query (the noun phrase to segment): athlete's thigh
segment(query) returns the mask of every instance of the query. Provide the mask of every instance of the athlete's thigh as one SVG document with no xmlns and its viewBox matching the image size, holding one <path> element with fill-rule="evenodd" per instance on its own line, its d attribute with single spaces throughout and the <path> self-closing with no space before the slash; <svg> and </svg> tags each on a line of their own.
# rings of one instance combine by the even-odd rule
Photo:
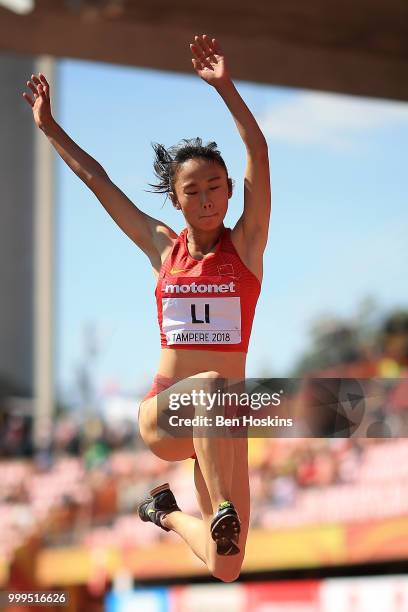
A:
<svg viewBox="0 0 408 612">
<path fill-rule="evenodd" d="M 192 434 L 192 428 L 183 425 L 183 419 L 192 419 L 195 415 L 195 407 L 189 400 L 194 389 L 199 392 L 201 388 L 207 392 L 212 388 L 213 381 L 221 376 L 216 372 L 209 371 L 196 374 L 181 380 L 175 383 L 155 396 L 147 399 L 142 402 L 139 409 L 139 425 L 141 437 L 152 452 L 164 460 L 175 461 L 186 459 L 193 455 L 194 449 Z"/>
</svg>

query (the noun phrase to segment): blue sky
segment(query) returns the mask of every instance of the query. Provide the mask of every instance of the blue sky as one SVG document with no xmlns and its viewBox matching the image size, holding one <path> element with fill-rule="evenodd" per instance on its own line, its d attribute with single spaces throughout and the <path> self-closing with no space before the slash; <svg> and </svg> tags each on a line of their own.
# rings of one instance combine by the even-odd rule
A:
<svg viewBox="0 0 408 612">
<path fill-rule="evenodd" d="M 370 294 L 383 309 L 407 305 L 408 295 L 405 278 L 407 269 L 408 199 L 406 164 L 408 157 L 408 104 L 237 82 L 237 87 L 265 132 L 269 146 L 273 201 L 269 241 L 265 255 L 263 288 L 256 312 L 248 359 L 247 375 L 255 377 L 266 371 L 283 376 L 306 346 L 311 322 L 326 313 L 346 317 L 353 315 L 362 299 Z M 189 76 L 70 60 L 59 62 L 55 115 L 66 131 L 104 166 L 113 181 L 145 212 L 163 220 L 178 232 L 184 227 L 182 216 L 162 196 L 145 192 L 153 178 L 151 141 L 169 146 L 184 138 L 199 136 L 217 142 L 236 185 L 225 223 L 232 227 L 242 212 L 245 151 L 232 119 L 218 94 L 193 73 Z M 156 370 L 160 346 L 154 296 L 155 283 L 148 258 L 116 226 L 90 191 L 58 160 L 57 271 L 57 387 L 66 393 L 72 390 L 75 370 L 81 359 L 84 326 L 92 322 L 97 326 L 100 349 L 95 372 L 100 389 L 112 382 L 129 392 L 148 387 Z"/>
</svg>

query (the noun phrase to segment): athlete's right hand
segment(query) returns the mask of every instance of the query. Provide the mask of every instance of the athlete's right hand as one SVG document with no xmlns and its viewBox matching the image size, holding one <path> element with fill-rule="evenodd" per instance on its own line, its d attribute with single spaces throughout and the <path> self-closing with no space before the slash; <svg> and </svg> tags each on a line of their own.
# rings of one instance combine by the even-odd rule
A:
<svg viewBox="0 0 408 612">
<path fill-rule="evenodd" d="M 40 129 L 44 129 L 52 122 L 53 118 L 51 112 L 49 85 L 45 77 L 41 72 L 38 76 L 34 75 L 31 76 L 31 80 L 27 81 L 27 86 L 33 94 L 33 97 L 25 92 L 22 94 L 24 98 L 31 107 L 32 108 L 34 120 L 36 124 Z"/>
</svg>

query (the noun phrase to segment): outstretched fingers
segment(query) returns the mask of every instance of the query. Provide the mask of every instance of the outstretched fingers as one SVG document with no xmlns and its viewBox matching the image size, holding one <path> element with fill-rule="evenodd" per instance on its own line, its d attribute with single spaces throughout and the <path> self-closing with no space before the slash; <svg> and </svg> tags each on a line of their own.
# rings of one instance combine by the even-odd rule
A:
<svg viewBox="0 0 408 612">
<path fill-rule="evenodd" d="M 190 47 L 192 54 L 193 55 L 195 60 L 200 67 L 199 70 L 203 70 L 205 68 L 212 70 L 212 68 L 211 64 L 202 53 L 199 47 L 195 44 L 191 44 Z"/>
<path fill-rule="evenodd" d="M 22 92 L 23 97 L 30 106 L 33 107 L 37 99 L 40 97 L 44 100 L 49 100 L 49 85 L 44 75 L 40 73 L 39 76 L 31 75 L 31 79 L 26 82 L 27 87 L 32 91 L 32 96 L 26 92 Z"/>
<path fill-rule="evenodd" d="M 47 99 L 49 99 L 49 84 L 45 76 L 41 73 L 39 73 L 39 77 L 43 87 L 43 89 Z"/>
<path fill-rule="evenodd" d="M 193 66 L 196 71 L 199 72 L 203 70 L 204 68 L 203 64 L 198 60 L 193 58 L 192 61 Z"/>
<path fill-rule="evenodd" d="M 38 97 L 37 86 L 31 81 L 27 81 L 27 87 L 32 91 L 34 95 L 34 99 L 36 99 Z"/>
<path fill-rule="evenodd" d="M 217 39 L 213 38 L 212 41 L 212 46 L 215 54 L 220 55 L 222 55 L 222 49 Z"/>
<path fill-rule="evenodd" d="M 211 39 L 205 34 L 203 34 L 202 39 L 202 48 L 204 51 L 207 57 L 210 57 L 210 60 L 215 63 L 218 63 L 215 53 L 216 53 L 215 48 Z"/>
<path fill-rule="evenodd" d="M 196 60 L 197 60 L 205 67 L 211 70 L 213 70 L 210 59 L 210 54 L 207 49 L 207 45 L 196 34 L 194 43 L 190 45 L 190 48 Z"/>
<path fill-rule="evenodd" d="M 32 97 L 28 94 L 25 91 L 24 93 L 23 91 L 22 96 L 31 107 L 35 106 L 34 105 L 34 101 Z"/>
<path fill-rule="evenodd" d="M 41 72 L 38 77 L 37 75 L 31 75 L 31 81 L 27 83 L 30 88 L 33 92 L 35 94 L 44 98 L 49 98 L 49 85 L 44 75 Z"/>
<path fill-rule="evenodd" d="M 34 96 L 32 96 L 25 92 L 21 94 L 23 97 L 31 107 L 33 107 L 38 96 L 37 89 L 36 85 L 35 85 L 31 80 L 26 82 L 27 87 L 32 91 L 33 95 Z"/>
</svg>

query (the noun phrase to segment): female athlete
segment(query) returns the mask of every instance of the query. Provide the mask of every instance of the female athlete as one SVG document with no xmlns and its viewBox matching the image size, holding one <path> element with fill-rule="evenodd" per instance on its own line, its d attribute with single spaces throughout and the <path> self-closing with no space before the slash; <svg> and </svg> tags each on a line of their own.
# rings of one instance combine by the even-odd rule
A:
<svg viewBox="0 0 408 612">
<path fill-rule="evenodd" d="M 190 46 L 194 71 L 218 92 L 230 111 L 246 148 L 247 162 L 244 183 L 244 205 L 242 214 L 232 230 L 223 224 L 232 192 L 232 182 L 215 143 L 203 145 L 200 139 L 187 140 L 167 150 L 161 145 L 154 145 L 156 156 L 154 168 L 160 183 L 153 185 L 155 191 L 168 194 L 174 206 L 184 217 L 186 228 L 178 235 L 164 223 L 142 212 L 112 182 L 103 168 L 68 136 L 52 117 L 49 86 L 43 74 L 33 75 L 27 84 L 32 94 L 22 94 L 32 108 L 35 122 L 65 162 L 93 192 L 111 217 L 148 257 L 157 280 L 156 297 L 161 337 L 161 352 L 157 373 L 151 389 L 139 405 L 139 425 L 142 438 L 154 454 L 167 461 L 178 461 L 193 457 L 195 489 L 202 519 L 188 515 L 180 510 L 167 482 L 153 489 L 138 507 L 140 519 L 152 522 L 166 531 L 174 530 L 207 566 L 212 575 L 228 583 L 239 576 L 244 556 L 250 513 L 247 437 L 203 435 L 203 429 L 193 427 L 191 436 L 181 437 L 166 435 L 158 424 L 168 412 L 170 397 L 197 389 L 197 382 L 208 391 L 216 391 L 221 381 L 245 380 L 245 365 L 253 318 L 262 283 L 263 255 L 267 241 L 271 201 L 267 143 L 256 121 L 237 91 L 231 79 L 225 56 L 218 42 L 200 34 Z M 191 402 L 176 411 L 179 418 L 203 414 L 202 409 Z"/>
</svg>

